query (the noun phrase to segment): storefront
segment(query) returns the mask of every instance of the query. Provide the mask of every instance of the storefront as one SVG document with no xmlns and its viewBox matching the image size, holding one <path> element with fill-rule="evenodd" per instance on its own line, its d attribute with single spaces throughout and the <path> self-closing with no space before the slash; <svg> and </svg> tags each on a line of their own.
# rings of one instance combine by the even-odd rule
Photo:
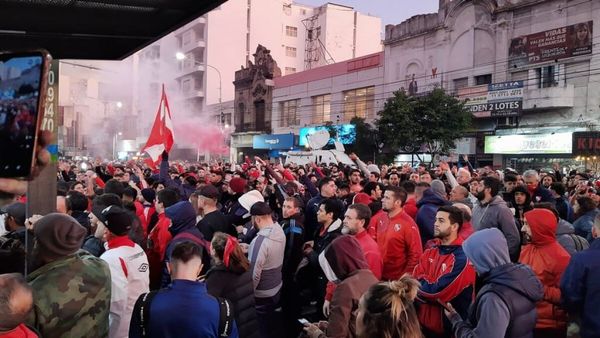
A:
<svg viewBox="0 0 600 338">
<path fill-rule="evenodd" d="M 257 135 L 253 136 L 252 149 L 255 154 L 263 154 L 271 158 L 277 158 L 281 156 L 280 152 L 288 151 L 294 149 L 294 134 L 265 134 Z"/>
<path fill-rule="evenodd" d="M 564 167 L 578 166 L 578 162 L 573 157 L 572 147 L 573 139 L 572 141 L 573 132 L 555 132 L 546 134 L 522 134 L 500 135 L 485 136 L 484 153 L 493 155 L 493 164 L 495 168 L 503 168 L 508 167 L 513 168 L 521 172 L 527 169 L 542 169 L 551 168 L 553 163 L 558 162 Z"/>
</svg>

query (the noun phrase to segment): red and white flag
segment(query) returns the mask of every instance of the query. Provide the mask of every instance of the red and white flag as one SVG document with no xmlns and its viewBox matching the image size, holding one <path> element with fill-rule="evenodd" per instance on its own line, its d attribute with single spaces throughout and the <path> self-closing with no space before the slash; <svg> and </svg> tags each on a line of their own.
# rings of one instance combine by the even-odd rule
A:
<svg viewBox="0 0 600 338">
<path fill-rule="evenodd" d="M 145 161 L 154 168 L 161 160 L 162 151 L 170 151 L 174 143 L 174 134 L 171 114 L 164 86 L 163 83 L 161 98 L 153 126 L 146 144 L 142 150 L 142 151 L 147 153 L 151 157 Z"/>
</svg>

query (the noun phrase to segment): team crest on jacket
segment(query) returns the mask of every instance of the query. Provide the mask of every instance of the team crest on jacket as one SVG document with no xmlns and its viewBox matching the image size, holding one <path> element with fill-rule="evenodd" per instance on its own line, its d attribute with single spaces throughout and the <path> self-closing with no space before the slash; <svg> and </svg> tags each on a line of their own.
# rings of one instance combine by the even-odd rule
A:
<svg viewBox="0 0 600 338">
<path fill-rule="evenodd" d="M 396 232 L 400 231 L 401 227 L 401 224 L 396 224 L 395 223 L 394 228 Z"/>
</svg>

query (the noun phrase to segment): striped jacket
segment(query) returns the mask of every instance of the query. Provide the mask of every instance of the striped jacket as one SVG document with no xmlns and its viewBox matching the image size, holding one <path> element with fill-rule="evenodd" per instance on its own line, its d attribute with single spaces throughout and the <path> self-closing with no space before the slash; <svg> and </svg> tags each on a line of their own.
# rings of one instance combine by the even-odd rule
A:
<svg viewBox="0 0 600 338">
<path fill-rule="evenodd" d="M 265 228 L 261 229 L 251 243 L 249 249 L 249 256 L 251 265 L 253 281 L 256 298 L 266 298 L 275 296 L 280 290 L 282 286 L 282 272 L 283 260 L 285 251 L 286 239 L 284 232 L 279 224 L 276 223 Z"/>
</svg>

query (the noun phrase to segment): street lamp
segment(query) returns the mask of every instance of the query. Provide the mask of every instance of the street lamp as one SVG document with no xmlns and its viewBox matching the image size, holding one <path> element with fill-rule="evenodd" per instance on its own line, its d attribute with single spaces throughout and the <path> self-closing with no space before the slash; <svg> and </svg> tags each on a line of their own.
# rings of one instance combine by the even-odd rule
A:
<svg viewBox="0 0 600 338">
<path fill-rule="evenodd" d="M 115 133 L 113 139 L 113 159 L 116 160 L 118 156 L 117 155 L 117 149 L 118 137 L 123 135 L 122 131 L 117 133 Z"/>
</svg>

